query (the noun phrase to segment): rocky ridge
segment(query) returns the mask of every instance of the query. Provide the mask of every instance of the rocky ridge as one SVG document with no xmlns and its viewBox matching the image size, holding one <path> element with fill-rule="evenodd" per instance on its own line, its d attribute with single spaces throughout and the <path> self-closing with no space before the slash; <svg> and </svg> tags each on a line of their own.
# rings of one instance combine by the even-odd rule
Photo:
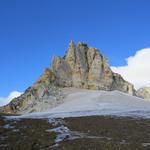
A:
<svg viewBox="0 0 150 150">
<path fill-rule="evenodd" d="M 55 86 L 54 81 L 55 80 L 54 75 L 51 71 L 47 68 L 38 80 L 34 83 L 32 87 L 30 87 L 19 97 L 14 99 L 7 105 L 1 108 L 2 112 L 7 113 L 12 113 L 21 114 L 34 112 L 38 112 L 46 110 L 46 109 L 54 107 L 63 102 L 64 94 L 62 93 L 60 88 Z"/>
<path fill-rule="evenodd" d="M 66 54 L 63 58 L 59 57 L 54 57 L 53 59 L 51 68 L 47 68 L 38 80 L 19 97 L 14 99 L 7 105 L 1 108 L 0 109 L 1 112 L 10 113 L 27 113 L 41 111 L 54 107 L 59 104 L 63 102 L 65 95 L 63 92 L 63 87 L 70 87 L 90 89 L 99 90 L 105 90 L 107 91 L 118 90 L 134 96 L 135 92 L 133 85 L 126 81 L 118 74 L 113 72 L 110 68 L 107 59 L 102 55 L 98 49 L 94 48 L 90 48 L 86 43 L 79 42 L 76 46 L 72 40 L 69 45 L 68 50 Z"/>
<path fill-rule="evenodd" d="M 145 87 L 143 88 L 139 88 L 141 89 L 137 90 L 137 96 L 141 97 L 142 98 L 150 100 L 150 87 Z"/>
<path fill-rule="evenodd" d="M 134 90 L 133 85 L 126 81 L 118 74 L 113 72 L 110 68 L 106 58 L 100 53 L 98 49 L 94 48 L 90 48 L 84 43 L 79 42 L 76 47 L 73 41 L 71 41 L 67 52 L 66 54 L 63 58 L 59 57 L 54 57 L 52 65 L 52 72 L 55 74 L 57 83 L 56 84 L 60 86 L 71 87 L 81 88 L 101 90 L 106 90 L 108 91 L 113 90 L 117 90 L 128 93 L 132 95 L 133 95 L 135 91 Z"/>
</svg>

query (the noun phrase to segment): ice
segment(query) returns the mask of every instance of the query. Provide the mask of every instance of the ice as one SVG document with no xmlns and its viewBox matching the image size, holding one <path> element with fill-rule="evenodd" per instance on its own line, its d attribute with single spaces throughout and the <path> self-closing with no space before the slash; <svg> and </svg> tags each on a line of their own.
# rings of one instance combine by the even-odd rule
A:
<svg viewBox="0 0 150 150">
<path fill-rule="evenodd" d="M 57 133 L 57 134 L 54 145 L 51 147 L 55 147 L 59 146 L 62 141 L 67 140 L 72 140 L 76 139 L 81 138 L 83 137 L 82 133 L 74 131 L 70 131 L 68 127 L 67 127 L 62 124 L 63 125 L 61 125 L 58 127 L 56 127 L 52 129 L 46 130 L 48 132 L 53 132 Z"/>
<path fill-rule="evenodd" d="M 143 146 L 145 147 L 150 146 L 150 143 L 142 143 L 142 147 Z"/>
<path fill-rule="evenodd" d="M 87 133 L 83 133 L 76 131 L 71 131 L 66 125 L 65 127 L 66 122 L 65 124 L 64 120 L 60 119 L 56 119 L 52 118 L 53 119 L 49 119 L 48 122 L 52 124 L 54 127 L 54 128 L 46 130 L 46 132 L 54 132 L 56 133 L 56 137 L 53 145 L 51 146 L 54 147 L 58 147 L 62 141 L 67 140 L 71 140 L 83 138 L 94 139 L 102 139 L 111 140 L 111 138 L 107 137 L 98 136 L 88 135 Z"/>
<path fill-rule="evenodd" d="M 10 125 L 11 124 L 7 124 L 3 126 L 0 126 L 2 128 L 9 129 L 13 129 L 15 127 Z"/>
<path fill-rule="evenodd" d="M 5 147 L 9 146 L 9 144 L 0 144 L 0 147 Z"/>
<path fill-rule="evenodd" d="M 67 97 L 64 99 L 64 103 L 63 103 L 56 107 L 51 109 L 49 109 L 44 112 L 39 112 L 27 114 L 20 116 L 23 118 L 55 118 L 74 117 L 83 116 L 104 115 L 126 116 L 139 117 L 150 118 L 150 101 L 145 100 L 140 98 L 123 93 L 119 91 L 107 91 L 89 90 L 81 89 L 79 90 L 75 90 L 69 93 Z"/>
<path fill-rule="evenodd" d="M 57 136 L 55 140 L 55 143 L 58 143 L 62 141 L 67 137 L 69 136 L 69 129 L 63 125 L 59 126 L 61 127 L 54 128 L 46 131 L 51 132 L 56 132 L 57 134 Z"/>
</svg>

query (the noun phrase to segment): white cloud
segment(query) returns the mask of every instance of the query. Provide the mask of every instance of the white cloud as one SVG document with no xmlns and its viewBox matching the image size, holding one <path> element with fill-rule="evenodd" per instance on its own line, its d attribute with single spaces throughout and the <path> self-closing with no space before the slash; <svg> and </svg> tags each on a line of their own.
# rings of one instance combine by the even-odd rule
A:
<svg viewBox="0 0 150 150">
<path fill-rule="evenodd" d="M 136 89 L 146 86 L 150 86 L 150 48 L 144 48 L 146 49 L 142 49 L 138 51 L 137 51 L 135 55 L 130 57 L 126 59 L 127 65 L 123 66 L 114 67 L 114 66 L 110 68 L 113 70 L 113 71 L 122 75 L 124 79 L 130 82 L 134 85 Z"/>
<path fill-rule="evenodd" d="M 23 93 L 16 91 L 11 92 L 7 97 L 0 97 L 0 106 L 6 105 L 7 104 L 14 98 L 18 97 Z"/>
</svg>

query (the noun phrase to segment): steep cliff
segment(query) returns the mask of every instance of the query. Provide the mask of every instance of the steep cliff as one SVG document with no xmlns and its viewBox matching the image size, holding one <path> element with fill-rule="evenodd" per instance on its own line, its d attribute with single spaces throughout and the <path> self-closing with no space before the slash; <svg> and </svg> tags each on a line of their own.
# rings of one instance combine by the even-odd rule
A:
<svg viewBox="0 0 150 150">
<path fill-rule="evenodd" d="M 19 97 L 14 99 L 7 105 L 1 108 L 0 110 L 5 113 L 14 113 L 18 114 L 19 113 L 24 114 L 22 113 L 38 112 L 46 110 L 46 109 L 54 107 L 59 104 L 62 103 L 64 95 L 63 94 L 60 88 L 55 86 L 54 82 L 55 80 L 54 74 L 49 69 L 45 69 L 45 71 L 44 72 L 36 83 L 34 83 L 32 87 L 30 87 Z"/>
<path fill-rule="evenodd" d="M 5 106 L 0 109 L 1 112 L 10 113 L 26 113 L 38 111 L 42 111 L 55 106 L 62 103 L 64 95 L 62 91 L 62 87 L 70 87 L 90 89 L 103 90 L 111 91 L 114 90 L 118 90 L 134 96 L 135 92 L 133 85 L 123 79 L 119 74 L 112 72 L 109 66 L 107 59 L 102 55 L 98 49 L 94 48 L 90 48 L 87 44 L 80 42 L 76 45 L 71 40 L 66 54 L 63 58 L 59 57 L 54 57 L 52 63 L 51 69 L 46 69 L 43 74 L 36 83 L 25 91 L 21 96 L 12 100 L 9 104 Z"/>
<path fill-rule="evenodd" d="M 76 47 L 73 41 L 70 42 L 68 50 L 66 54 L 63 58 L 59 57 L 54 57 L 52 65 L 52 72 L 55 74 L 56 78 L 57 85 L 62 86 L 72 87 L 83 88 L 91 89 L 104 90 L 117 90 L 122 91 L 128 93 L 132 95 L 134 94 L 134 90 L 133 85 L 124 80 L 119 74 L 112 72 L 109 66 L 106 58 L 100 53 L 98 49 L 94 48 L 90 48 L 84 43 L 79 42 Z"/>
</svg>

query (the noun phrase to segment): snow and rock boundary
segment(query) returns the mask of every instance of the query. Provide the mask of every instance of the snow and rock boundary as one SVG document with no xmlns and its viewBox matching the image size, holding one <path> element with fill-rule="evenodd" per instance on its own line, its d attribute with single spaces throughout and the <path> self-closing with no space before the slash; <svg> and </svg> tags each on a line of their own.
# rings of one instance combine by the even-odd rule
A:
<svg viewBox="0 0 150 150">
<path fill-rule="evenodd" d="M 45 111 L 41 112 L 29 113 L 18 117 L 21 118 L 62 118 L 71 117 L 90 116 L 104 115 L 119 116 L 126 116 L 137 117 L 150 118 L 150 101 L 145 100 L 140 98 L 123 93 L 119 91 L 105 91 L 89 90 L 83 89 L 67 88 L 62 92 L 64 92 L 66 96 L 63 103 L 59 105 L 54 108 L 48 109 Z"/>
</svg>

